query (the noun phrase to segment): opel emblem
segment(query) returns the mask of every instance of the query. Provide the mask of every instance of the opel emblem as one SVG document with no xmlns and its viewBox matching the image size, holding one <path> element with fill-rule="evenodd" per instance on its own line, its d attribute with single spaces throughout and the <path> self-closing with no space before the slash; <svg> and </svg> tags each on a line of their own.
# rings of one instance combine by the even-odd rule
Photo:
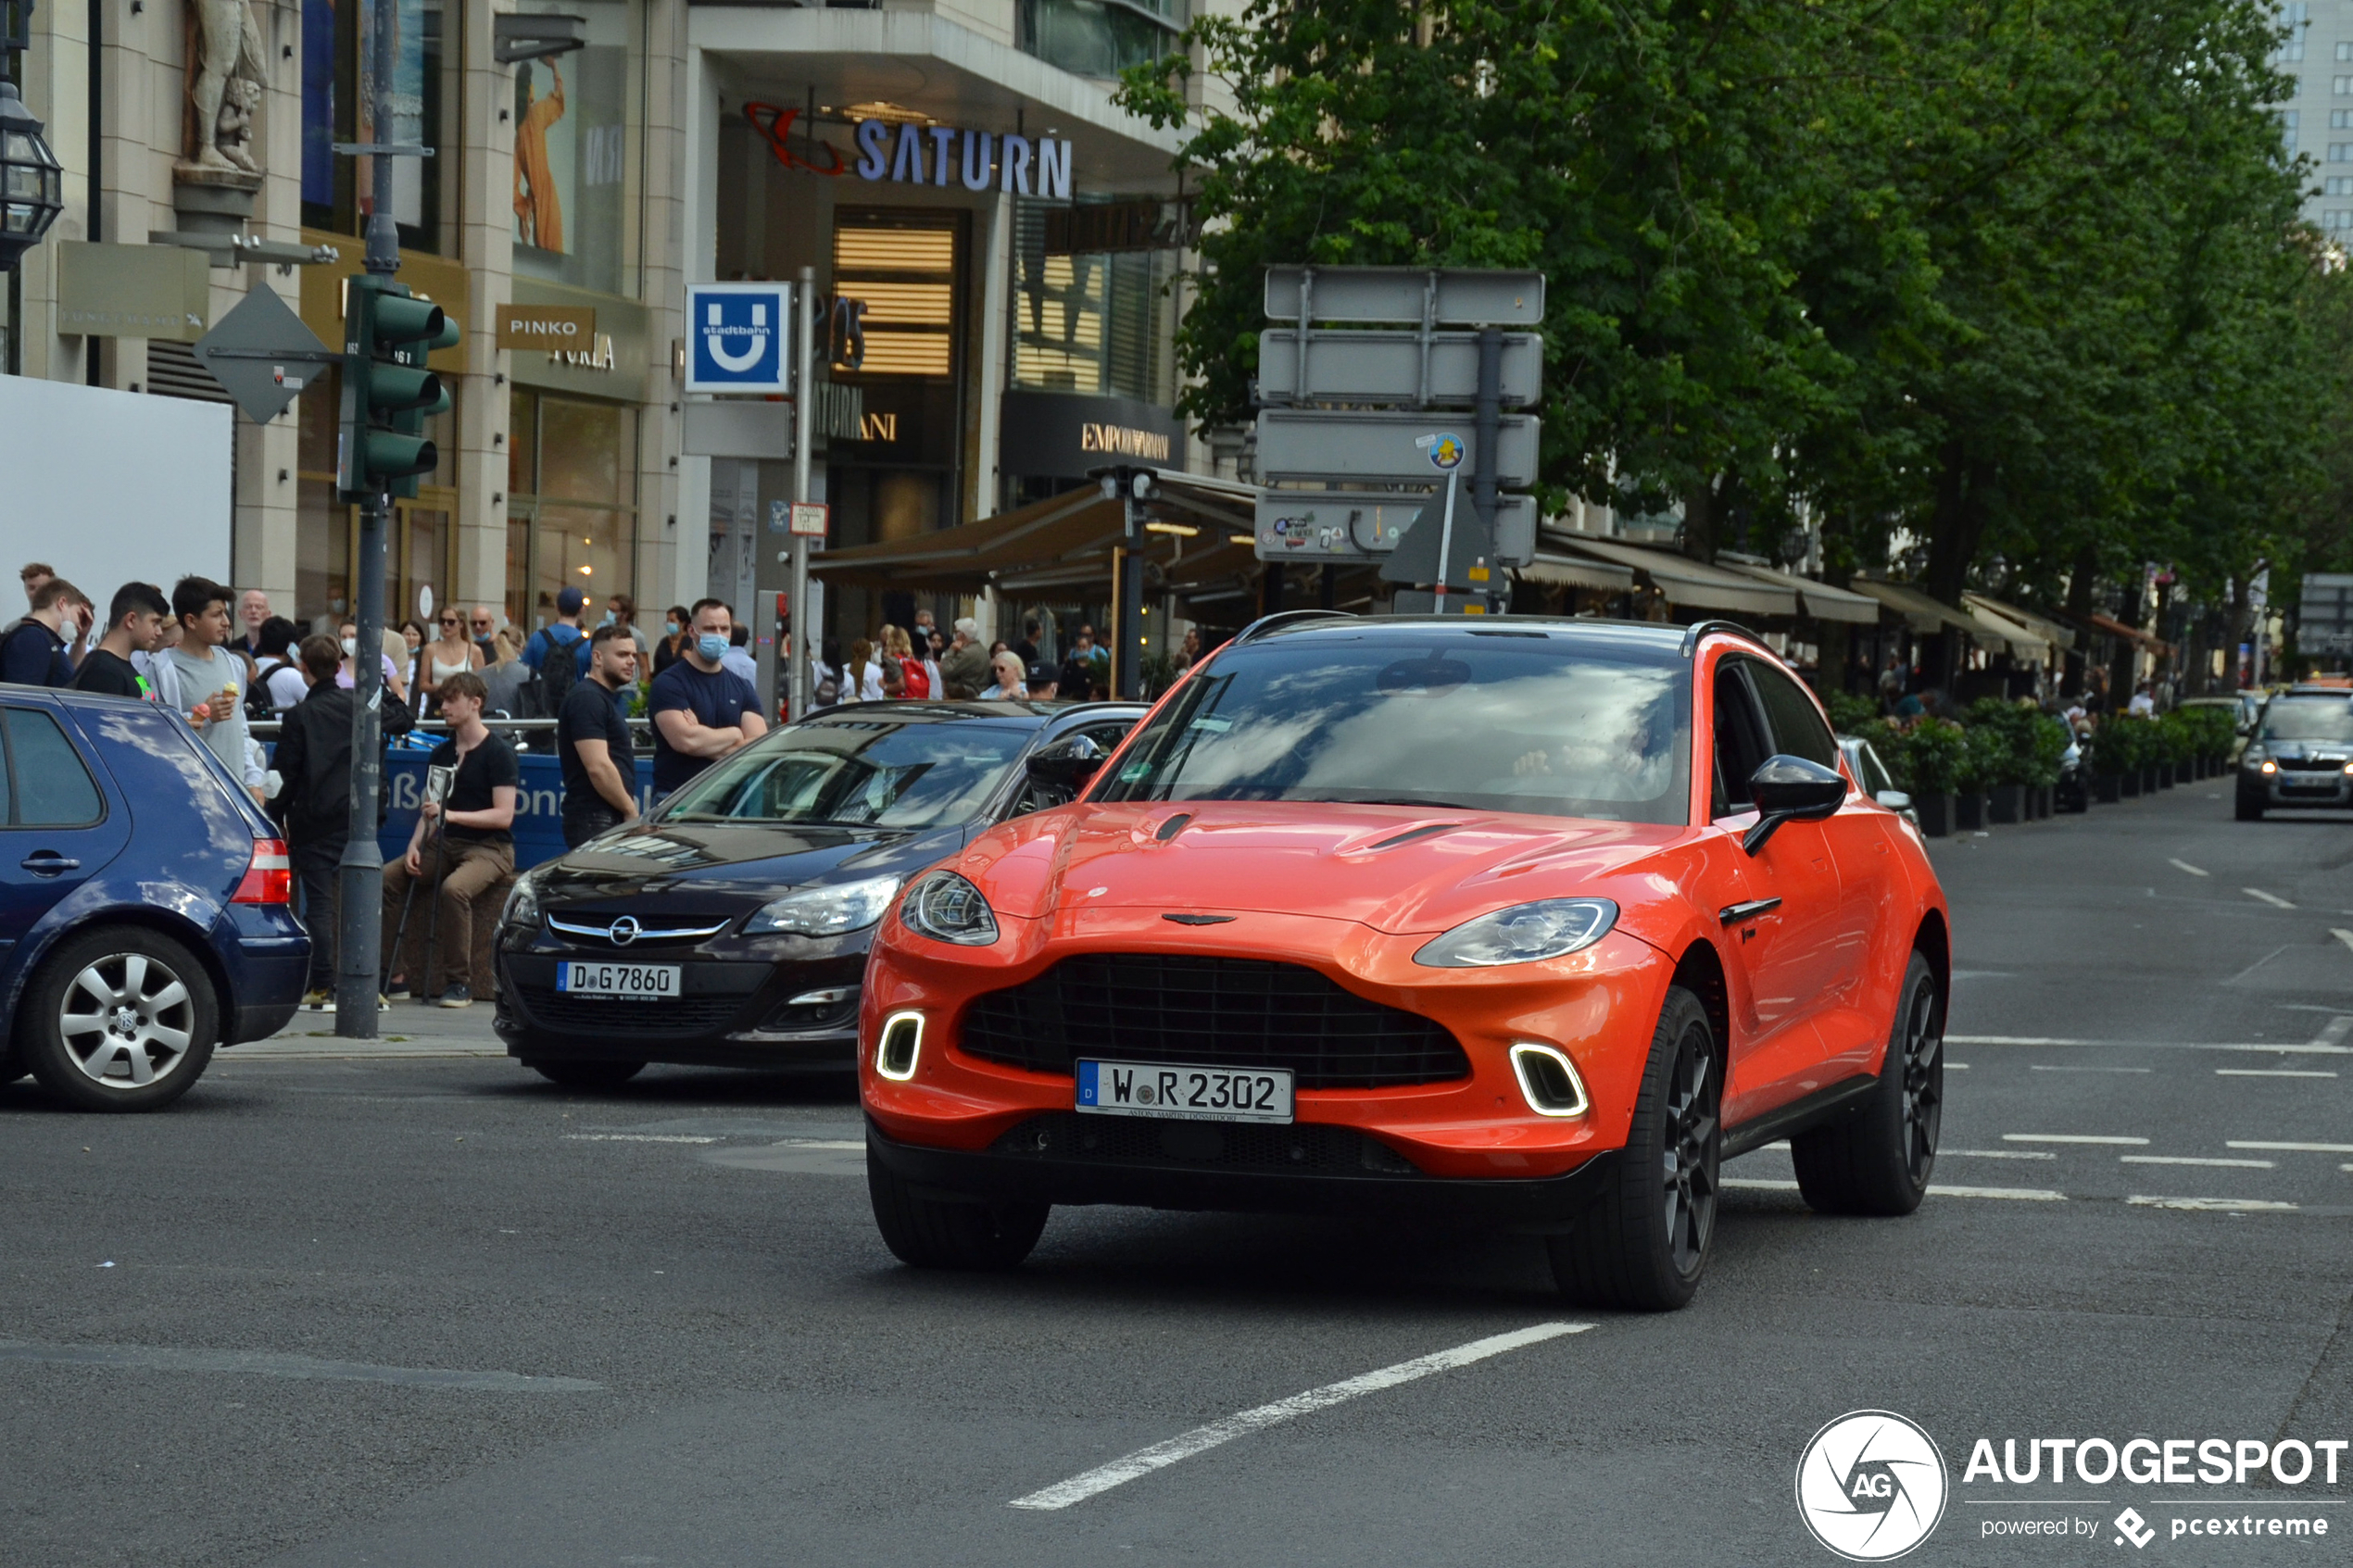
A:
<svg viewBox="0 0 2353 1568">
<path fill-rule="evenodd" d="M 608 937 L 614 946 L 628 946 L 637 937 L 641 930 L 640 923 L 635 917 L 624 915 L 614 920 L 608 930 Z"/>
</svg>

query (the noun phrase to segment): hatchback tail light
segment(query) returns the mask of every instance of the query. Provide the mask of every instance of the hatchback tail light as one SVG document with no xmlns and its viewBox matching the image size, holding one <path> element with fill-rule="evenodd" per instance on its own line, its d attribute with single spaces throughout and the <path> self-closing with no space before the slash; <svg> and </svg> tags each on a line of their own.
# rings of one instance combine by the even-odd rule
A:
<svg viewBox="0 0 2353 1568">
<path fill-rule="evenodd" d="M 293 877 L 288 846 L 282 839 L 256 839 L 247 868 L 231 901 L 239 904 L 291 904 Z"/>
</svg>

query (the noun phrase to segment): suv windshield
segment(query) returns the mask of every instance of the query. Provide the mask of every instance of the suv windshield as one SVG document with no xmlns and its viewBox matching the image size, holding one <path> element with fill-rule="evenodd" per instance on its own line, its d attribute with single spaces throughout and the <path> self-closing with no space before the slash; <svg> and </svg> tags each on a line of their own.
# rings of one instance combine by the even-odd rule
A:
<svg viewBox="0 0 2353 1568">
<path fill-rule="evenodd" d="M 1286 635 L 1226 650 L 1154 718 L 1097 800 L 1254 799 L 1427 805 L 1674 824 L 1689 820 L 1689 661 L 1609 637 L 1436 626 Z"/>
<path fill-rule="evenodd" d="M 756 822 L 920 829 L 968 820 L 988 800 L 1030 737 L 1030 727 L 974 722 L 905 722 L 884 717 L 846 717 L 837 720 L 819 718 L 785 729 L 711 767 L 671 796 L 658 813 L 661 820 L 678 822 Z"/>
<path fill-rule="evenodd" d="M 2269 706 L 2259 738 L 2262 740 L 2353 742 L 2353 700 L 2331 696 L 2279 697 Z"/>
</svg>

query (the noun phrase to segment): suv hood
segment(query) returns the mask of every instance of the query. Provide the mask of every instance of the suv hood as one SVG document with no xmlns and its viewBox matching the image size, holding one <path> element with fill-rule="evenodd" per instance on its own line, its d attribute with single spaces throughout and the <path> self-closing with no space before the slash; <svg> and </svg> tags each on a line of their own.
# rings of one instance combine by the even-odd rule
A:
<svg viewBox="0 0 2353 1568">
<path fill-rule="evenodd" d="M 1619 898 L 1673 893 L 1670 870 L 1650 864 L 1693 839 L 1691 828 L 1430 808 L 1290 802 L 1195 801 L 1075 806 L 1050 810 L 999 828 L 978 840 L 958 864 L 1000 914 L 1038 921 L 1069 907 L 1292 913 L 1351 921 L 1391 934 L 1436 932 L 1511 903 L 1582 894 Z"/>
</svg>

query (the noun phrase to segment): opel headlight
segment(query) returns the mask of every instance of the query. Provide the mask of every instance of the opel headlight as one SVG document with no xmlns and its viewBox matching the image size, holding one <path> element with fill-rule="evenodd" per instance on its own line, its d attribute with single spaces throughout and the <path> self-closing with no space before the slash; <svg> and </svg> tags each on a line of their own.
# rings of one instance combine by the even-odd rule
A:
<svg viewBox="0 0 2353 1568">
<path fill-rule="evenodd" d="M 886 875 L 855 882 L 802 888 L 769 903 L 754 913 L 744 928 L 745 935 L 788 934 L 809 936 L 832 936 L 861 929 L 878 921 L 902 883 L 900 877 Z"/>
<path fill-rule="evenodd" d="M 935 940 L 964 946 L 987 946 L 998 941 L 999 929 L 991 909 L 978 888 L 956 872 L 937 870 L 913 885 L 900 906 L 900 918 L 910 930 Z"/>
<path fill-rule="evenodd" d="M 1463 923 L 1422 947 L 1414 956 L 1416 963 L 1431 967 L 1486 967 L 1550 960 L 1578 951 L 1601 938 L 1613 927 L 1619 909 L 1612 900 L 1599 898 L 1558 898 L 1511 907 Z"/>
<path fill-rule="evenodd" d="M 516 880 L 510 893 L 501 915 L 501 923 L 508 926 L 536 927 L 541 918 L 535 874 L 527 872 Z"/>
</svg>

